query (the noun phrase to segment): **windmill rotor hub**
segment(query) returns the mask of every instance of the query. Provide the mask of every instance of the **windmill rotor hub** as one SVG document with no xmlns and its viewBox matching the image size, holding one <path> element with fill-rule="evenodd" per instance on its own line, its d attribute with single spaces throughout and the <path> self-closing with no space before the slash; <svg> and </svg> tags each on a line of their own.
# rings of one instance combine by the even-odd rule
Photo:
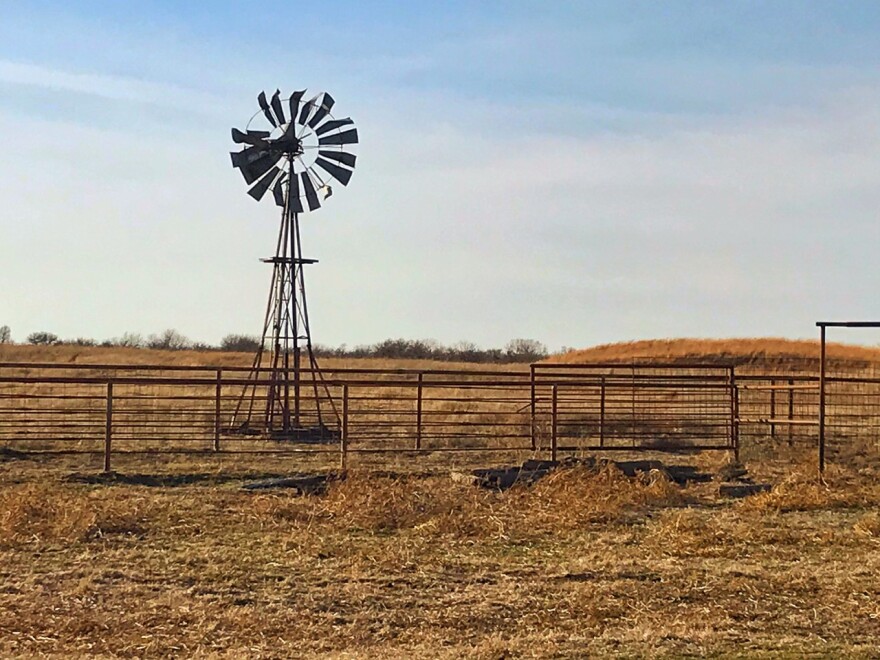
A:
<svg viewBox="0 0 880 660">
<path fill-rule="evenodd" d="M 282 136 L 272 144 L 286 156 L 300 156 L 304 154 L 303 144 L 301 140 L 294 137 Z"/>
<path fill-rule="evenodd" d="M 352 151 L 358 143 L 357 131 L 351 118 L 335 119 L 331 113 L 336 101 L 325 91 L 305 101 L 306 90 L 296 91 L 284 100 L 279 89 L 268 100 L 264 91 L 257 96 L 260 108 L 243 131 L 232 129 L 232 140 L 243 148 L 231 154 L 233 167 L 239 169 L 249 188 L 248 194 L 259 202 L 270 189 L 275 202 L 279 207 L 288 207 L 295 213 L 317 210 L 332 193 L 331 180 L 346 186 L 350 181 L 356 162 L 356 154 Z"/>
</svg>

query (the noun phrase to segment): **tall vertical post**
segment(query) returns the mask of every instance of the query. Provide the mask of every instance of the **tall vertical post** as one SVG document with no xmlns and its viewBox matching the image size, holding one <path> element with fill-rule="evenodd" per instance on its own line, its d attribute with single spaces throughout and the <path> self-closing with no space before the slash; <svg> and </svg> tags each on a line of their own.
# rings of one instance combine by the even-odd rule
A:
<svg viewBox="0 0 880 660">
<path fill-rule="evenodd" d="M 534 452 L 537 448 L 536 425 L 536 366 L 532 363 L 530 366 L 530 433 L 531 447 Z"/>
<path fill-rule="evenodd" d="M 423 373 L 419 372 L 418 374 L 416 398 L 416 426 L 415 449 L 420 450 L 422 446 L 422 424 L 423 402 Z"/>
<path fill-rule="evenodd" d="M 558 437 L 558 386 L 554 384 L 552 387 L 551 402 L 551 460 L 555 462 L 557 459 Z"/>
<path fill-rule="evenodd" d="M 776 410 L 776 380 L 771 379 L 770 398 L 770 407 L 769 420 L 770 434 L 771 438 L 776 438 L 776 425 L 774 421 Z"/>
<path fill-rule="evenodd" d="M 111 453 L 112 431 L 113 401 L 113 383 L 108 381 L 106 391 L 106 405 L 105 428 L 104 451 L 104 460 L 103 469 L 105 473 L 111 472 Z"/>
<path fill-rule="evenodd" d="M 818 427 L 818 470 L 820 475 L 824 472 L 825 466 L 825 427 L 826 413 L 825 409 L 826 403 L 826 329 L 825 325 L 820 325 L 820 350 L 819 373 L 819 394 Z"/>
<path fill-rule="evenodd" d="M 600 380 L 600 405 L 599 428 L 599 447 L 605 447 L 605 426 L 606 404 L 606 380 L 604 376 Z"/>
<path fill-rule="evenodd" d="M 214 426 L 213 449 L 216 453 L 220 451 L 221 417 L 222 378 L 222 369 L 216 369 L 216 377 L 214 407 Z"/>
<path fill-rule="evenodd" d="M 346 383 L 343 387 L 342 418 L 341 422 L 340 445 L 341 454 L 340 459 L 340 464 L 343 471 L 347 469 L 347 459 L 349 436 L 349 387 Z"/>
<path fill-rule="evenodd" d="M 730 444 L 733 454 L 734 460 L 739 462 L 739 445 L 738 422 L 738 389 L 736 383 L 735 370 L 735 366 L 730 366 L 728 370 L 728 380 L 730 396 Z"/>
<path fill-rule="evenodd" d="M 794 424 L 792 422 L 794 418 L 794 379 L 788 379 L 788 419 L 790 423 L 788 425 L 788 441 L 789 447 L 793 442 L 793 430 Z"/>
</svg>

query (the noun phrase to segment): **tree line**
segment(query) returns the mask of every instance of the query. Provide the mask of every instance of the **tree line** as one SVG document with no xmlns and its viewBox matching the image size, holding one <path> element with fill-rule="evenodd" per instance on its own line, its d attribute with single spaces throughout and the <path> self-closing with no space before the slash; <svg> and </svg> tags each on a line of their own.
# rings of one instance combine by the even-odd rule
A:
<svg viewBox="0 0 880 660">
<path fill-rule="evenodd" d="M 418 359 L 426 360 L 492 363 L 531 362 L 542 359 L 549 354 L 546 346 L 537 340 L 520 338 L 511 340 L 502 348 L 482 349 L 472 342 L 462 341 L 447 346 L 433 339 L 410 340 L 401 338 L 350 347 L 344 344 L 336 347 L 316 345 L 312 348 L 318 356 L 353 358 Z M 43 346 L 62 345 L 140 348 L 160 350 L 176 350 L 256 352 L 260 345 L 260 339 L 254 335 L 236 334 L 226 335 L 218 345 L 193 341 L 174 329 L 168 329 L 160 333 L 145 336 L 137 333 L 125 333 L 121 336 L 101 341 L 82 337 L 71 339 L 62 339 L 54 333 L 42 331 L 29 334 L 24 343 Z M 13 342 L 10 327 L 0 325 L 0 344 Z"/>
</svg>

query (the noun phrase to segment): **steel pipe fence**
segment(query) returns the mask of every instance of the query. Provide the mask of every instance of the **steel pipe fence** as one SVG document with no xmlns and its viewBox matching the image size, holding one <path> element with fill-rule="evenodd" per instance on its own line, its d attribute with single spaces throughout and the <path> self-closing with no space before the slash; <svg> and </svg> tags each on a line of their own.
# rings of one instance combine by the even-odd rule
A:
<svg viewBox="0 0 880 660">
<path fill-rule="evenodd" d="M 249 386 L 255 403 L 250 429 L 260 428 L 270 382 L 262 373 L 250 379 L 248 367 L 187 367 L 152 365 L 75 365 L 0 364 L 0 446 L 20 451 L 103 454 L 106 470 L 118 453 L 226 452 L 257 453 L 339 453 L 344 463 L 348 454 L 422 454 L 438 452 L 538 452 L 555 456 L 560 452 L 600 451 L 679 451 L 722 450 L 754 457 L 779 448 L 814 449 L 818 441 L 819 384 L 817 375 L 737 373 L 734 367 L 711 365 L 644 364 L 536 365 L 520 370 L 477 370 L 339 369 L 322 371 L 325 387 L 314 389 L 303 382 L 302 415 L 307 424 L 329 416 L 332 434 L 305 442 L 242 432 L 240 422 L 242 392 Z M 827 375 L 825 386 L 826 445 L 830 460 L 849 461 L 877 451 L 880 440 L 880 379 Z"/>
</svg>

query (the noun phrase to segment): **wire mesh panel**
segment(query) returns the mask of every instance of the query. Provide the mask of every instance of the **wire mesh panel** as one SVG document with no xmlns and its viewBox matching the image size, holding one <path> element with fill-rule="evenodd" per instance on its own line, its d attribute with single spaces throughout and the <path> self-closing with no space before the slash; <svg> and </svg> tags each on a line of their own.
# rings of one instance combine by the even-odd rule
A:
<svg viewBox="0 0 880 660">
<path fill-rule="evenodd" d="M 825 432 L 826 461 L 856 468 L 871 466 L 880 468 L 880 379 L 856 379 L 831 377 L 826 379 Z"/>
<path fill-rule="evenodd" d="M 717 448 L 733 447 L 735 436 L 735 387 L 731 381 L 731 371 L 725 367 L 690 365 L 547 365 L 533 366 L 533 384 L 535 392 L 535 423 L 540 445 L 545 446 L 554 434 L 559 448 L 647 450 Z M 551 428 L 554 391 L 556 402 L 555 428 Z"/>
</svg>

